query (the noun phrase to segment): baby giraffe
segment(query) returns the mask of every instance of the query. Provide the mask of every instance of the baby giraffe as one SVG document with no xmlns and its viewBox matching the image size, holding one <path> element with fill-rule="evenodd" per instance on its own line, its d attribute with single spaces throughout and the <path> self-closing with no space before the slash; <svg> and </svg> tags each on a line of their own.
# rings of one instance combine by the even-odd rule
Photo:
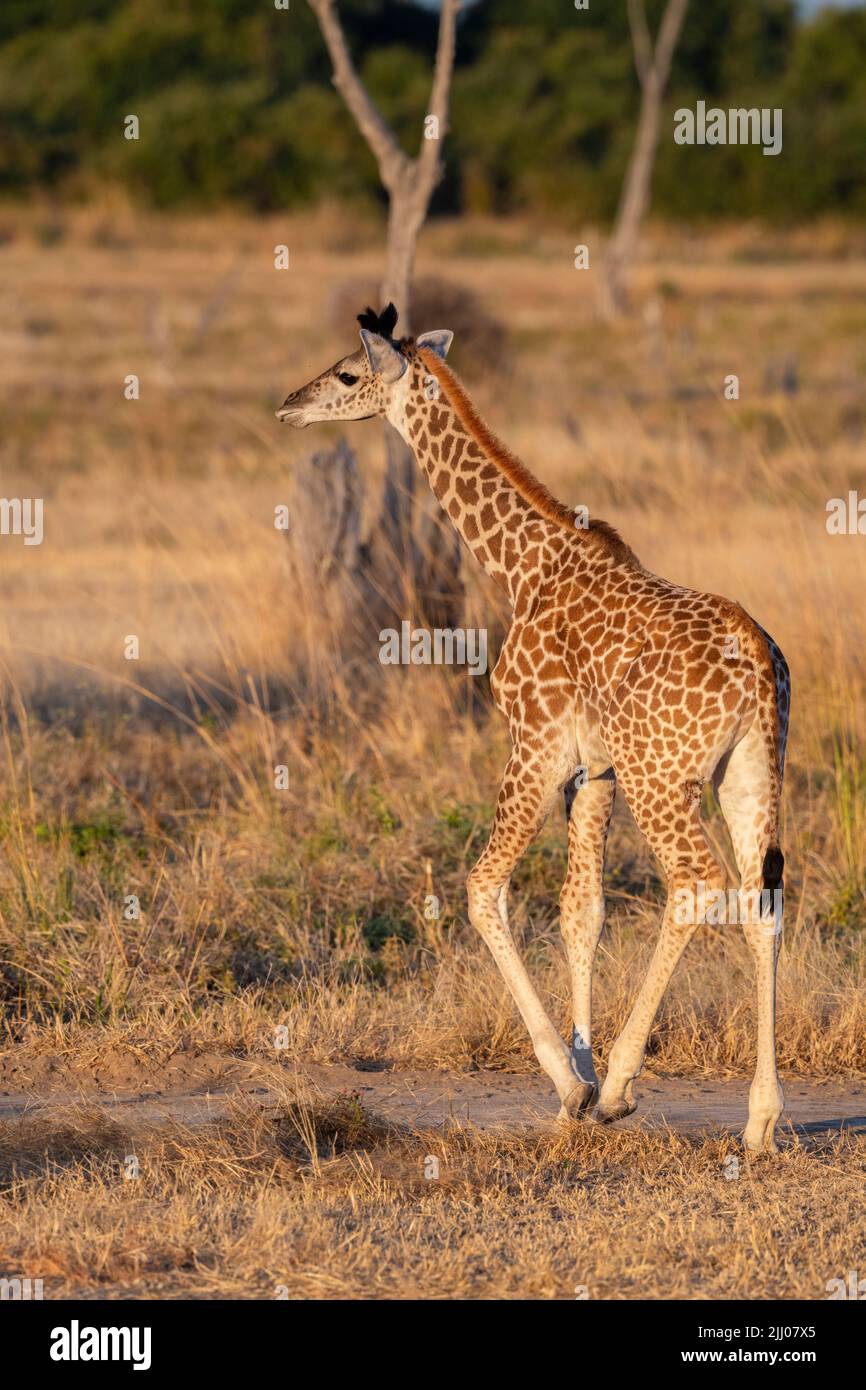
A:
<svg viewBox="0 0 866 1390">
<path fill-rule="evenodd" d="M 783 857 L 779 847 L 780 800 L 790 697 L 789 671 L 777 644 L 735 601 L 677 586 L 648 572 L 611 526 L 561 504 L 489 430 L 445 360 L 453 335 L 441 329 L 410 339 L 394 339 L 397 313 L 391 304 L 379 316 L 371 310 L 359 315 L 361 347 L 285 399 L 276 417 L 298 428 L 317 422 L 385 417 L 405 439 L 465 544 L 510 601 L 513 619 L 490 682 L 495 702 L 508 721 L 512 742 L 489 842 L 468 878 L 469 918 L 488 944 L 528 1029 L 539 1062 L 556 1087 L 563 1117 L 617 1121 L 635 1110 L 634 1088 L 658 1006 L 687 943 L 701 922 L 740 922 L 754 958 L 757 978 L 757 1059 L 744 1138 L 748 1150 L 775 1149 L 775 1128 L 784 1106 L 775 1056 L 775 976 L 780 941 Z M 617 784 L 664 871 L 668 896 L 652 961 L 624 1028 L 613 1046 L 600 1096 L 591 1050 L 591 983 L 594 957 L 604 921 L 603 866 L 606 840 Z M 573 1022 L 571 1047 L 564 1042 L 533 987 L 508 927 L 507 898 L 509 879 L 564 787 L 569 812 L 567 876 L 560 896 L 561 925 L 572 981 Z M 707 841 L 700 813 L 702 787 L 711 780 L 729 829 L 740 879 L 740 891 L 727 894 L 724 871 Z"/>
</svg>

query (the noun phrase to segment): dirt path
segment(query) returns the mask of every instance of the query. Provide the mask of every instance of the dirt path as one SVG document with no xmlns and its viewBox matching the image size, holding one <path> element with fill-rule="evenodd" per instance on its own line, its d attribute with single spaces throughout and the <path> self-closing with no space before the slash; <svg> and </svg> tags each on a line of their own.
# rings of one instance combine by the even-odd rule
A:
<svg viewBox="0 0 866 1390">
<path fill-rule="evenodd" d="M 248 1097 L 268 1108 L 278 1105 L 297 1074 L 291 1063 L 262 1063 L 206 1053 L 179 1053 L 158 1067 L 125 1054 L 81 1074 L 47 1058 L 20 1065 L 8 1055 L 0 1065 L 0 1121 L 38 1113 L 42 1118 L 69 1107 L 96 1106 L 124 1125 L 148 1128 L 173 1121 L 195 1126 L 220 1118 L 235 1097 Z M 542 1077 L 491 1072 L 461 1073 L 376 1069 L 364 1064 L 306 1064 L 296 1072 L 324 1097 L 355 1092 L 366 1109 L 390 1121 L 415 1128 L 435 1128 L 454 1120 L 483 1128 L 531 1129 L 550 1123 L 558 1108 L 551 1085 Z M 638 1084 L 639 1111 L 620 1125 L 667 1126 L 682 1132 L 697 1132 L 717 1126 L 739 1131 L 745 1123 L 749 1083 L 746 1079 L 726 1080 L 646 1077 Z M 800 1134 L 817 1134 L 850 1129 L 866 1133 L 866 1081 L 840 1078 L 815 1082 L 785 1080 L 786 1118 Z"/>
</svg>

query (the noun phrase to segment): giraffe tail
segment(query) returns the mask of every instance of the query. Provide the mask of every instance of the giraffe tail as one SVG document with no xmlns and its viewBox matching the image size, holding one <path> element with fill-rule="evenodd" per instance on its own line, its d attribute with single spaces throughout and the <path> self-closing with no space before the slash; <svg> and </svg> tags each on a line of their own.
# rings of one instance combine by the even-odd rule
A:
<svg viewBox="0 0 866 1390">
<path fill-rule="evenodd" d="M 763 881 L 763 890 L 767 893 L 772 893 L 781 885 L 784 871 L 784 856 L 778 846 L 770 846 L 765 854 L 762 867 Z"/>
<path fill-rule="evenodd" d="M 765 894 L 771 894 L 781 886 L 784 872 L 784 858 L 779 844 L 782 783 L 783 755 L 779 721 L 776 673 L 766 636 L 759 628 L 754 635 L 753 654 L 753 666 L 756 682 L 757 719 L 763 738 L 767 759 L 769 783 L 769 799 L 768 814 L 769 842 L 764 854 L 762 865 L 763 887 Z"/>
</svg>

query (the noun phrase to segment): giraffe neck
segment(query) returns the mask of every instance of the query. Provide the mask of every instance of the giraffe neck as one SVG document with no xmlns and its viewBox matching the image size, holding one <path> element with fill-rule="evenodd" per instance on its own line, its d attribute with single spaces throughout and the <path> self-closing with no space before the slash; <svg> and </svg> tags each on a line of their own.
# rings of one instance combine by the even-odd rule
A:
<svg viewBox="0 0 866 1390">
<path fill-rule="evenodd" d="M 478 419 L 453 375 L 428 353 L 419 354 L 410 368 L 407 397 L 398 427 L 427 477 L 431 488 L 469 549 L 492 579 L 514 602 L 527 571 L 527 555 L 541 543 L 573 522 L 573 514 L 559 504 L 491 437 Z M 519 486 L 502 466 L 503 456 L 520 472 Z M 548 503 L 544 509 L 534 503 L 532 492 Z"/>
</svg>

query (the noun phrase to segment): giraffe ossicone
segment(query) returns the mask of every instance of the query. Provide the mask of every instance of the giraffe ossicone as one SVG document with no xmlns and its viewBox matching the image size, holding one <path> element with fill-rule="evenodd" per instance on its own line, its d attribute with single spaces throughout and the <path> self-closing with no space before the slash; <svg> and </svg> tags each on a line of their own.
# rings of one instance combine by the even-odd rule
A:
<svg viewBox="0 0 866 1390">
<path fill-rule="evenodd" d="M 711 781 L 730 832 L 742 894 L 772 893 L 775 928 L 748 918 L 740 923 L 754 958 L 757 984 L 757 1059 L 744 1138 L 748 1150 L 775 1149 L 775 1128 L 784 1107 L 775 1053 L 775 979 L 780 940 L 783 859 L 779 844 L 780 805 L 791 683 L 785 659 L 773 639 L 734 601 L 670 583 L 646 570 L 613 528 L 595 517 L 575 526 L 576 510 L 559 502 L 492 433 L 445 360 L 453 337 L 447 329 L 396 340 L 397 312 L 391 304 L 380 315 L 369 309 L 359 316 L 362 346 L 286 398 L 276 417 L 294 426 L 384 417 L 402 434 L 464 543 L 510 601 L 512 621 L 490 681 L 495 702 L 508 721 L 512 742 L 489 842 L 468 878 L 469 919 L 487 942 L 528 1029 L 539 1062 L 555 1085 L 566 1120 L 595 1108 L 595 1119 L 611 1122 L 630 1113 L 651 1027 L 671 976 L 699 921 L 678 919 L 678 894 L 724 892 L 727 880 L 702 827 L 700 788 Z M 592 969 L 604 921 L 603 868 L 606 840 L 617 786 L 661 865 L 668 893 L 655 952 L 629 1017 L 611 1051 L 605 1080 L 599 1091 L 591 1054 Z M 571 974 L 573 1030 L 571 1047 L 543 1009 L 508 927 L 507 892 L 510 876 L 564 789 L 568 816 L 568 869 L 560 897 L 562 932 Z M 582 767 L 589 771 L 577 790 L 574 779 Z"/>
</svg>

